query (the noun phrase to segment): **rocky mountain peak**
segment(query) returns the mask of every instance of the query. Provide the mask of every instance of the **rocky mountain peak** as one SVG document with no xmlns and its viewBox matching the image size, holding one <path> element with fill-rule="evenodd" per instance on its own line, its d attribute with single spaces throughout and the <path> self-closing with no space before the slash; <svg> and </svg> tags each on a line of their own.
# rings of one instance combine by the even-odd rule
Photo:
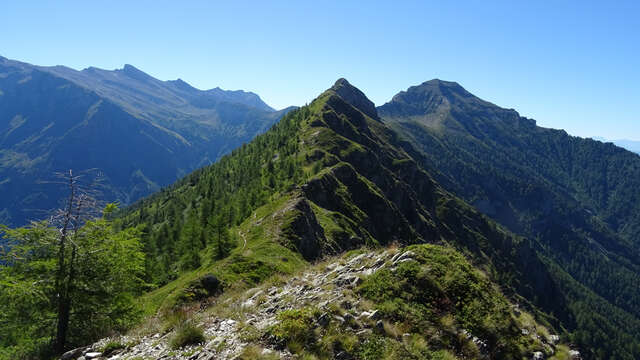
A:
<svg viewBox="0 0 640 360">
<path fill-rule="evenodd" d="M 375 119 L 379 119 L 374 103 L 368 99 L 364 93 L 354 86 L 349 83 L 346 79 L 340 77 L 329 90 L 334 92 L 346 102 L 355 107 L 371 118 Z"/>
<path fill-rule="evenodd" d="M 124 74 L 133 79 L 144 82 L 147 81 L 155 80 L 155 79 L 146 73 L 129 64 L 125 64 L 122 70 L 121 70 Z"/>
<path fill-rule="evenodd" d="M 496 106 L 477 97 L 469 92 L 456 82 L 446 81 L 438 79 L 433 79 L 416 86 L 409 87 L 406 91 L 402 91 L 395 95 L 391 101 L 379 107 L 378 110 L 382 117 L 416 116 L 447 111 L 452 107 L 457 107 L 470 105 L 474 106 L 498 108 Z"/>
<path fill-rule="evenodd" d="M 416 86 L 412 86 L 406 91 L 401 92 L 393 97 L 392 102 L 396 101 L 410 103 L 414 104 L 418 102 L 424 101 L 424 99 L 438 99 L 440 103 L 445 101 L 450 103 L 454 103 L 462 101 L 474 100 L 480 100 L 457 83 L 438 79 L 433 79 Z"/>
</svg>

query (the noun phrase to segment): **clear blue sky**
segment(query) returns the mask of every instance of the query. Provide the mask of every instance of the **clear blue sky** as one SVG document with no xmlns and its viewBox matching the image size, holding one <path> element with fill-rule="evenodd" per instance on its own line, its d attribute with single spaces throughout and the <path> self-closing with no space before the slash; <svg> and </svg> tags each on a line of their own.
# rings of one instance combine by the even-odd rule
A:
<svg viewBox="0 0 640 360">
<path fill-rule="evenodd" d="M 276 108 L 307 103 L 339 77 L 344 77 L 364 91 L 377 105 L 383 104 L 399 91 L 433 78 L 456 81 L 473 93 L 500 106 L 515 109 L 546 127 L 563 128 L 573 135 L 640 139 L 640 1 L 387 1 L 79 1 L 41 1 L 21 0 L 0 2 L 0 56 L 42 65 L 63 64 L 80 70 L 91 65 L 112 70 L 129 63 L 163 80 L 181 78 L 199 88 L 245 89 L 256 92 L 268 103 Z"/>
</svg>

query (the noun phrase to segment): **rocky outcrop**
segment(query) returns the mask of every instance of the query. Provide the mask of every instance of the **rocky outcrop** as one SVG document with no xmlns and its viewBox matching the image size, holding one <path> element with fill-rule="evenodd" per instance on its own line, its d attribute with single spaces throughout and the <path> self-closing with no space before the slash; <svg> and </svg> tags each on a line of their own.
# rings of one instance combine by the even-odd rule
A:
<svg viewBox="0 0 640 360">
<path fill-rule="evenodd" d="M 352 85 L 345 79 L 341 78 L 336 81 L 336 83 L 329 89 L 333 91 L 345 101 L 368 116 L 374 119 L 378 119 L 377 111 L 374 103 L 369 100 L 364 93 Z"/>
<path fill-rule="evenodd" d="M 282 234 L 299 253 L 307 260 L 317 259 L 322 255 L 328 253 L 330 247 L 324 233 L 324 229 L 319 224 L 314 213 L 306 199 L 302 198 L 298 198 L 293 202 L 288 211 L 286 223 L 282 227 Z"/>
<path fill-rule="evenodd" d="M 319 343 L 329 328 L 364 343 L 373 336 L 387 337 L 392 341 L 407 344 L 412 335 L 408 333 L 395 334 L 390 320 L 378 309 L 372 306 L 372 302 L 361 297 L 361 284 L 369 278 L 387 271 L 396 274 L 407 269 L 406 265 L 424 262 L 419 253 L 413 251 L 388 249 L 387 250 L 364 252 L 317 264 L 306 271 L 281 282 L 264 284 L 238 295 L 224 295 L 208 309 L 191 313 L 191 320 L 203 331 L 204 339 L 202 343 L 176 348 L 171 347 L 172 332 L 154 331 L 150 329 L 147 333 L 102 339 L 91 346 L 75 350 L 65 354 L 64 360 L 85 360 L 91 358 L 110 360 L 154 359 L 177 360 L 246 359 L 269 355 L 268 358 L 295 359 L 300 357 L 291 352 L 273 331 L 283 320 L 281 313 L 300 311 L 300 322 L 305 316 Z M 543 338 L 535 332 L 544 328 L 537 323 L 527 323 L 527 332 L 521 335 L 523 343 L 535 344 L 529 356 L 533 358 L 554 353 L 559 341 L 558 337 Z M 490 341 L 473 335 L 471 331 L 462 328 L 452 331 L 479 349 L 478 358 L 487 359 L 494 350 Z M 332 358 L 354 358 L 354 354 L 345 349 L 334 347 Z M 107 352 L 109 344 L 121 344 L 121 348 Z M 316 309 L 310 313 L 304 309 Z"/>
<path fill-rule="evenodd" d="M 361 277 L 370 275 L 386 266 L 393 266 L 393 262 L 387 264 L 388 252 L 379 253 L 364 253 L 351 258 L 344 262 L 338 261 L 316 267 L 287 281 L 279 286 L 267 285 L 249 290 L 238 298 L 223 300 L 223 307 L 227 309 L 239 309 L 237 314 L 243 314 L 238 318 L 221 317 L 204 312 L 194 314 L 192 319 L 197 319 L 199 327 L 203 329 L 206 340 L 203 344 L 189 345 L 179 349 L 172 349 L 170 343 L 173 333 L 152 333 L 139 336 L 130 335 L 103 339 L 87 347 L 70 351 L 64 360 L 85 360 L 87 353 L 94 353 L 102 349 L 109 343 L 118 343 L 126 346 L 106 356 L 99 355 L 96 359 L 120 360 L 145 359 L 192 360 L 235 359 L 250 345 L 247 332 L 259 331 L 263 332 L 275 324 L 279 313 L 285 310 L 294 309 L 310 305 L 325 310 L 333 304 L 345 302 L 345 294 L 350 293 L 361 281 Z M 315 320 L 318 326 L 325 326 L 331 323 L 346 327 L 351 322 L 355 321 L 370 324 L 363 328 L 364 332 L 371 332 L 379 318 L 379 311 L 367 311 L 357 302 L 347 304 L 351 310 L 350 315 L 345 318 L 337 318 L 325 312 Z M 266 338 L 259 341 L 262 353 L 275 355 L 283 359 L 291 359 L 295 358 L 290 352 Z"/>
</svg>

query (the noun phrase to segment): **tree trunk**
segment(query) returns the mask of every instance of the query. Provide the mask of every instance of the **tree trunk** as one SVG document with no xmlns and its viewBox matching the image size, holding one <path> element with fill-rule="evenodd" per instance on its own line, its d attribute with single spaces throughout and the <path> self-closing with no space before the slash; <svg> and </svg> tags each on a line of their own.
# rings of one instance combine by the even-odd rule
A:
<svg viewBox="0 0 640 360">
<path fill-rule="evenodd" d="M 70 194 L 68 200 L 67 208 L 64 215 L 63 225 L 61 231 L 58 252 L 58 267 L 55 286 L 58 298 L 57 323 L 57 329 L 54 347 L 56 355 L 64 352 L 66 343 L 66 337 L 68 328 L 70 308 L 70 301 L 68 291 L 67 266 L 65 259 L 65 250 L 67 241 L 68 231 L 72 218 L 73 205 L 75 197 L 75 189 L 72 171 L 70 169 L 68 178 L 69 184 L 69 188 Z M 75 253 L 75 247 L 73 252 Z"/>
</svg>

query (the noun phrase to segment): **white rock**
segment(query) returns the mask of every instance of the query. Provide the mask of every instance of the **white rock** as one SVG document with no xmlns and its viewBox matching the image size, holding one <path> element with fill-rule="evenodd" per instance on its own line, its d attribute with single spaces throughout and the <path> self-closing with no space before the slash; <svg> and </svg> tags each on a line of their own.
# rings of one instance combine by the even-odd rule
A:
<svg viewBox="0 0 640 360">
<path fill-rule="evenodd" d="M 375 310 L 368 315 L 368 319 L 372 320 L 376 320 L 378 319 L 380 315 L 378 310 Z"/>
<path fill-rule="evenodd" d="M 101 356 L 103 354 L 99 352 L 89 352 L 84 355 L 86 359 L 93 359 Z"/>
</svg>

